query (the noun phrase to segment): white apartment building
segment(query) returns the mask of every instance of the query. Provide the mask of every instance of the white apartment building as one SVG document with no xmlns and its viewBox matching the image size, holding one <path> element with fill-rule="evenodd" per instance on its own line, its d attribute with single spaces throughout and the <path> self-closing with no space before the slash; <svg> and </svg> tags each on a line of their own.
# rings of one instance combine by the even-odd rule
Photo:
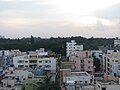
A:
<svg viewBox="0 0 120 90">
<path fill-rule="evenodd" d="M 39 54 L 38 55 L 44 56 L 48 55 L 48 53 L 47 51 L 46 53 L 44 48 L 41 48 L 38 50 L 35 51 Z"/>
<path fill-rule="evenodd" d="M 83 50 L 83 45 L 75 45 L 78 44 L 74 41 L 76 40 L 71 40 L 71 42 L 67 42 L 66 45 L 66 54 L 68 58 L 69 56 L 73 55 L 73 51 L 78 51 Z"/>
<path fill-rule="evenodd" d="M 56 59 L 53 57 L 42 57 L 38 54 L 28 54 L 30 55 L 26 55 L 13 57 L 13 63 L 16 69 L 17 68 L 21 68 L 19 67 L 26 68 L 38 68 L 43 69 L 47 71 L 51 71 L 53 73 L 57 72 L 56 71 Z"/>
<path fill-rule="evenodd" d="M 102 50 L 91 50 L 92 53 L 96 58 L 101 59 L 103 54 Z"/>
<path fill-rule="evenodd" d="M 113 62 L 120 62 L 120 52 L 116 51 L 114 52 L 113 52 L 110 54 L 104 54 L 103 57 L 103 63 L 102 61 L 103 66 L 102 64 L 103 68 L 102 66 L 104 72 L 109 75 L 112 73 L 112 64 L 114 66 L 115 63 Z"/>
<path fill-rule="evenodd" d="M 64 76 L 64 80 L 63 81 L 67 84 L 71 83 L 72 82 L 76 83 L 77 84 L 90 84 L 91 83 L 91 79 L 92 79 L 90 75 L 86 72 L 71 72 L 71 74 L 67 76 Z"/>
<path fill-rule="evenodd" d="M 112 65 L 111 71 L 112 73 L 112 75 L 119 77 L 120 77 L 120 62 L 112 62 L 111 66 Z"/>
<path fill-rule="evenodd" d="M 115 41 L 114 39 L 114 47 L 120 46 L 120 39 L 116 39 Z"/>
</svg>

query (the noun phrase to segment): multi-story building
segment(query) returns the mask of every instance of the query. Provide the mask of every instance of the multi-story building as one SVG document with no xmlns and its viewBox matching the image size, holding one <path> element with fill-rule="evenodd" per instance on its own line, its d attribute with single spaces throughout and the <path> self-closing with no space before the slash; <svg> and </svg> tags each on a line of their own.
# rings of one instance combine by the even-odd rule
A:
<svg viewBox="0 0 120 90">
<path fill-rule="evenodd" d="M 93 61 L 92 52 L 90 51 L 75 51 L 73 56 L 71 56 L 69 57 L 69 61 L 71 61 L 75 62 L 74 66 L 74 70 L 79 71 L 85 71 L 92 75 L 93 75 L 94 68 L 93 67 Z"/>
<path fill-rule="evenodd" d="M 102 64 L 103 67 L 102 68 L 103 72 L 109 75 L 113 74 L 112 73 L 112 67 L 113 69 L 115 64 L 117 64 L 113 62 L 120 62 L 120 52 L 115 50 L 115 51 L 109 54 L 103 54 L 103 64 L 102 62 L 103 66 Z"/>
<path fill-rule="evenodd" d="M 103 54 L 104 53 L 100 50 L 91 50 L 92 53 L 96 58 L 101 59 Z"/>
<path fill-rule="evenodd" d="M 73 51 L 78 51 L 83 50 L 83 45 L 75 45 L 78 44 L 74 41 L 76 40 L 71 40 L 71 42 L 67 42 L 66 45 L 66 53 L 67 57 L 71 56 L 73 53 Z"/>
<path fill-rule="evenodd" d="M 30 78 L 33 78 L 34 76 L 34 74 L 33 73 L 26 70 L 16 70 L 8 73 L 6 73 L 1 82 L 2 86 L 1 85 L 0 90 L 22 90 L 22 84 L 24 84 L 24 80 L 25 81 Z"/>
<path fill-rule="evenodd" d="M 0 63 L 1 65 L 0 66 L 4 67 L 8 67 L 13 64 L 13 53 L 12 55 L 11 51 L 7 50 L 0 50 Z"/>
<path fill-rule="evenodd" d="M 119 47 L 120 45 L 120 38 L 119 40 L 118 38 L 114 40 L 114 47 Z"/>
<path fill-rule="evenodd" d="M 113 76 L 115 76 L 120 77 L 120 62 L 112 62 L 111 65 L 112 65 L 111 70 Z"/>
<path fill-rule="evenodd" d="M 51 73 L 55 73 L 56 71 L 56 58 L 52 57 L 44 56 L 47 54 L 43 55 L 42 53 L 42 55 L 38 53 L 34 52 L 31 52 L 27 55 L 25 55 L 13 57 L 13 63 L 15 67 L 16 68 L 20 68 L 20 67 L 24 68 L 28 68 L 37 69 L 35 68 L 43 69 L 47 71 L 51 71 Z"/>
<path fill-rule="evenodd" d="M 84 85 L 92 84 L 92 79 L 90 75 L 86 72 L 73 72 L 69 69 L 60 69 L 60 78 L 61 90 L 79 90 L 83 84 Z"/>
</svg>

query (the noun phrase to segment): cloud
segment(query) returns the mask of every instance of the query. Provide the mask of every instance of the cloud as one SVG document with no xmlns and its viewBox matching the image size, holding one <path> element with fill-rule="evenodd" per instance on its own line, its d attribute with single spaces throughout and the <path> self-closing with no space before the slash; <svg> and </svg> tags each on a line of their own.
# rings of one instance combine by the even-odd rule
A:
<svg viewBox="0 0 120 90">
<path fill-rule="evenodd" d="M 0 2 L 22 2 L 31 1 L 33 0 L 0 0 Z"/>
<path fill-rule="evenodd" d="M 97 17 L 92 17 L 75 15 L 75 16 L 69 14 L 61 11 L 59 8 L 54 5 L 50 4 L 47 2 L 45 2 L 50 0 L 27 0 L 0 0 L 0 35 L 3 35 L 9 37 L 14 37 L 12 38 L 18 37 L 29 36 L 31 35 L 43 37 L 47 37 L 56 36 L 54 37 L 61 36 L 74 36 L 78 35 L 88 37 L 94 36 L 97 37 L 107 36 L 110 37 L 119 35 L 120 31 L 119 32 L 120 27 L 116 26 L 120 24 L 120 21 L 115 20 L 114 21 L 112 15 L 110 18 L 104 10 L 104 15 L 102 10 L 101 12 L 102 13 L 97 15 L 95 11 L 94 14 Z M 28 2 L 23 2 L 26 1 Z M 112 20 L 111 18 L 112 16 Z"/>
<path fill-rule="evenodd" d="M 108 8 L 96 11 L 92 13 L 94 15 L 99 18 L 110 19 L 119 19 L 120 21 L 120 11 L 119 13 L 120 7 L 120 3 L 117 4 Z"/>
</svg>

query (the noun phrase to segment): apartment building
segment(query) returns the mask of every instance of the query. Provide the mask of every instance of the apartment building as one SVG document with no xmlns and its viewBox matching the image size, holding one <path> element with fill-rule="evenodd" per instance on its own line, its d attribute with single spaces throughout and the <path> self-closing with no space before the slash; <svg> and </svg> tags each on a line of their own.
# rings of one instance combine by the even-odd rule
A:
<svg viewBox="0 0 120 90">
<path fill-rule="evenodd" d="M 110 73 L 114 76 L 120 77 L 120 62 L 112 62 L 111 65 L 112 65 L 111 72 L 113 73 Z"/>
<path fill-rule="evenodd" d="M 92 79 L 90 75 L 86 72 L 73 72 L 69 69 L 60 69 L 60 78 L 61 90 L 79 90 L 80 89 L 82 85 L 87 85 L 92 83 Z M 75 89 L 76 88 L 78 89 Z"/>
<path fill-rule="evenodd" d="M 115 50 L 113 50 L 115 51 L 109 54 L 108 53 L 103 55 L 103 61 L 102 59 L 103 63 L 102 61 L 103 66 L 102 64 L 103 67 L 102 68 L 104 73 L 109 74 L 107 75 L 112 75 L 110 74 L 115 73 L 113 71 L 117 64 L 117 66 L 119 66 L 120 58 L 120 52 Z"/>
<path fill-rule="evenodd" d="M 93 61 L 92 52 L 90 51 L 74 51 L 73 53 L 75 54 L 69 57 L 69 61 L 71 61 L 75 62 L 74 66 L 74 70 L 79 71 L 85 71 L 92 75 L 93 75 L 94 70 L 93 65 Z"/>
<path fill-rule="evenodd" d="M 53 73 L 57 72 L 56 71 L 56 58 L 52 57 L 43 56 L 43 53 L 42 55 L 38 53 L 34 52 L 31 52 L 27 55 L 25 55 L 13 57 L 13 63 L 16 69 L 17 68 L 21 68 L 19 67 L 24 68 L 28 68 L 37 69 L 35 68 L 43 69 L 47 71 L 51 71 Z"/>
<path fill-rule="evenodd" d="M 101 59 L 103 54 L 104 53 L 100 50 L 91 50 L 92 53 L 96 58 Z"/>
<path fill-rule="evenodd" d="M 22 55 L 22 52 L 18 49 L 14 49 L 16 50 L 0 50 L 0 66 L 5 67 L 3 68 L 11 67 L 9 66 L 13 65 L 13 58 L 14 56 L 18 56 Z"/>
<path fill-rule="evenodd" d="M 114 47 L 119 47 L 120 45 L 120 39 L 116 38 L 114 41 Z"/>
<path fill-rule="evenodd" d="M 73 51 L 78 51 L 83 50 L 83 45 L 76 45 L 78 44 L 74 41 L 76 40 L 71 40 L 71 42 L 67 42 L 66 45 L 66 56 L 68 57 L 72 55 L 73 55 Z"/>
</svg>

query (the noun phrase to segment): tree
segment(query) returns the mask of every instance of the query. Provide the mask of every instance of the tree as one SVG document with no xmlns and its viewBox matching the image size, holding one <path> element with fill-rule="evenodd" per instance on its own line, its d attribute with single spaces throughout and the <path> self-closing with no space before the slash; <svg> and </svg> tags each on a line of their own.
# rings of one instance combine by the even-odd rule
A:
<svg viewBox="0 0 120 90">
<path fill-rule="evenodd" d="M 34 44 L 34 38 L 31 34 L 31 36 L 30 40 L 31 44 Z"/>
<path fill-rule="evenodd" d="M 60 88 L 59 83 L 52 81 L 51 80 L 51 76 L 46 75 L 46 77 L 45 77 L 43 82 L 40 82 L 36 83 L 40 85 L 39 86 L 38 90 L 60 90 Z"/>
</svg>

